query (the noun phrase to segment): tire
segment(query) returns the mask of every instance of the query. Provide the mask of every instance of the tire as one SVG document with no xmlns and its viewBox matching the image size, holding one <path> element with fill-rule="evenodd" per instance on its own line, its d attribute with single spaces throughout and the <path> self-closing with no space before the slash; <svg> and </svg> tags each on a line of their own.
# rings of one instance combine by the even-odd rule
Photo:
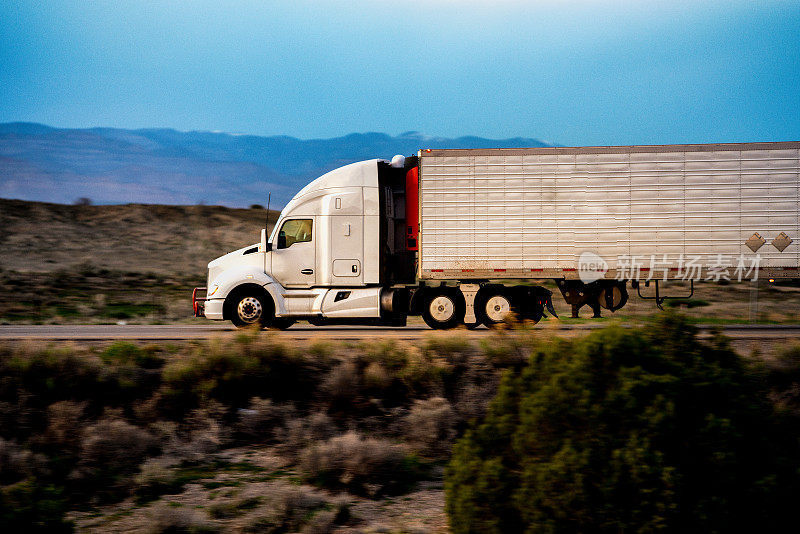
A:
<svg viewBox="0 0 800 534">
<path fill-rule="evenodd" d="M 466 307 L 463 298 L 457 290 L 443 289 L 439 289 L 430 292 L 425 298 L 422 309 L 422 317 L 426 324 L 433 329 L 451 329 L 463 323 Z"/>
<path fill-rule="evenodd" d="M 510 294 L 504 287 L 490 288 L 483 291 L 477 296 L 475 304 L 475 315 L 479 322 L 491 328 L 504 323 L 511 317 L 515 311 Z"/>
<path fill-rule="evenodd" d="M 285 330 L 292 326 L 292 325 L 296 323 L 296 320 L 288 318 L 277 317 L 279 318 L 274 318 L 272 322 L 267 326 L 271 330 Z"/>
<path fill-rule="evenodd" d="M 237 291 L 231 295 L 226 300 L 227 314 L 233 324 L 238 328 L 244 328 L 256 325 L 262 328 L 268 326 L 275 321 L 274 312 L 274 305 L 269 295 L 254 288 Z"/>
</svg>

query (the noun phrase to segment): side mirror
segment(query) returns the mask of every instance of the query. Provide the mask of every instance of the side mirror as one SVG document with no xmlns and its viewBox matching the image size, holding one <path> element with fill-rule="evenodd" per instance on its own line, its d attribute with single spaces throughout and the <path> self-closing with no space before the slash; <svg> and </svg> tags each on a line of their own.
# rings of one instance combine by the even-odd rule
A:
<svg viewBox="0 0 800 534">
<path fill-rule="evenodd" d="M 287 248 L 286 240 L 286 236 L 284 232 L 282 231 L 281 231 L 278 236 L 278 240 L 277 247 L 278 249 L 282 249 Z"/>
</svg>

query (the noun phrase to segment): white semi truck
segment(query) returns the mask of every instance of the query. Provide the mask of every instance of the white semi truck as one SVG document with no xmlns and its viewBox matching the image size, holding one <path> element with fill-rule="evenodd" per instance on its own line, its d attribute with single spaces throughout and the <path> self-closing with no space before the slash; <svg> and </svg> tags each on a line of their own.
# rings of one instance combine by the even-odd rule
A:
<svg viewBox="0 0 800 534">
<path fill-rule="evenodd" d="M 730 144 L 508 149 L 423 149 L 416 156 L 359 162 L 331 171 L 308 184 L 284 207 L 270 236 L 263 229 L 260 241 L 209 262 L 207 288 L 197 288 L 192 298 L 196 316 L 283 329 L 301 319 L 316 325 L 338 323 L 404 325 L 408 315 L 420 315 L 433 329 L 498 324 L 513 316 L 538 322 L 547 310 L 554 315 L 550 291 L 536 283 L 553 279 L 575 316 L 585 304 L 598 316 L 602 307 L 615 312 L 628 301 L 628 286 L 660 304 L 667 297 L 658 282 L 682 279 L 690 292 L 696 280 L 797 278 L 800 261 L 800 144 L 796 142 Z M 640 281 L 655 289 L 641 293 Z"/>
</svg>

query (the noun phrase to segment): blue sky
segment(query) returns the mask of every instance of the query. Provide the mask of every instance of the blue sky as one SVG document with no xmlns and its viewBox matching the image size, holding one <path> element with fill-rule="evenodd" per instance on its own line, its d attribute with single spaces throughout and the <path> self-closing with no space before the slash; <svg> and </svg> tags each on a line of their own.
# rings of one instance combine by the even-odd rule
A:
<svg viewBox="0 0 800 534">
<path fill-rule="evenodd" d="M 285 134 L 303 138 L 333 137 L 352 132 L 378 131 L 395 134 L 412 129 L 435 136 L 535 137 L 563 145 L 585 145 L 782 140 L 800 140 L 800 1 L 693 1 L 507 0 L 329 1 L 325 0 L 125 1 L 12 0 L 0 3 L 0 122 L 33 121 L 64 127 L 168 127 L 184 130 L 217 130 L 265 135 Z"/>
</svg>

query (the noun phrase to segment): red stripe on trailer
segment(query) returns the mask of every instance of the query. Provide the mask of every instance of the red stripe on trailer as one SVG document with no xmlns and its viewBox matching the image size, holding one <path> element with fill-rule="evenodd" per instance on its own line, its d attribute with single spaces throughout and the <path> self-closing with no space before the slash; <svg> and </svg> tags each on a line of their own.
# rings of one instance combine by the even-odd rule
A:
<svg viewBox="0 0 800 534">
<path fill-rule="evenodd" d="M 435 272 L 439 273 L 443 272 L 443 269 L 431 269 L 431 272 Z"/>
<path fill-rule="evenodd" d="M 576 268 L 565 268 L 561 270 L 563 271 L 570 272 L 576 271 Z"/>
<path fill-rule="evenodd" d="M 406 229 L 406 247 L 408 251 L 418 251 L 419 217 L 419 174 L 418 167 L 412 167 L 406 174 L 406 197 L 405 201 Z"/>
<path fill-rule="evenodd" d="M 494 272 L 506 272 L 506 269 L 494 269 Z"/>
<path fill-rule="evenodd" d="M 541 268 L 533 268 L 532 267 L 531 272 L 541 272 L 544 270 Z"/>
<path fill-rule="evenodd" d="M 462 269 L 461 272 L 474 272 L 474 269 Z"/>
</svg>

